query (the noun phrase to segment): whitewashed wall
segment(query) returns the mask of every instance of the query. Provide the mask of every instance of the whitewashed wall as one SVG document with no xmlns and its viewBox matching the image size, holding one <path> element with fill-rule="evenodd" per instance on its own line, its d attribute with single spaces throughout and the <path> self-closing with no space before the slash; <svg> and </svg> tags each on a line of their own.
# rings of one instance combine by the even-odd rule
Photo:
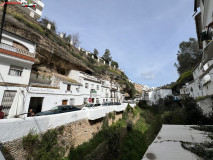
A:
<svg viewBox="0 0 213 160">
<path fill-rule="evenodd" d="M 0 53 L 0 82 L 10 83 L 21 84 L 28 85 L 29 81 L 30 73 L 31 73 L 31 69 L 33 62 L 18 58 L 3 54 Z M 19 67 L 23 67 L 23 71 L 21 76 L 13 76 L 9 75 L 10 66 L 12 65 L 19 66 Z"/>
<path fill-rule="evenodd" d="M 8 44 L 8 45 L 12 46 L 13 42 L 14 41 L 15 41 L 23 45 L 27 48 L 28 48 L 30 53 L 35 53 L 36 49 L 36 44 L 30 41 L 20 37 L 8 32 L 3 31 L 3 34 L 2 43 Z"/>
<path fill-rule="evenodd" d="M 199 101 L 198 104 L 203 111 L 205 115 L 206 114 L 211 113 L 213 110 L 212 111 L 213 107 L 213 106 L 211 98 L 206 98 L 206 99 Z"/>
<path fill-rule="evenodd" d="M 52 115 L 44 116 L 32 117 L 28 117 L 24 119 L 17 118 L 15 119 L 6 119 L 0 120 L 0 129 L 1 127 L 0 134 L 0 142 L 2 143 L 26 136 L 31 130 L 35 131 L 37 133 L 41 133 L 49 129 L 57 127 L 69 123 L 83 119 L 95 120 L 105 116 L 107 112 L 108 113 L 114 111 L 124 111 L 127 106 L 127 104 L 123 104 L 120 106 L 114 106 L 100 107 L 99 109 L 91 110 L 84 110 L 66 113 Z M 130 105 L 133 107 L 136 105 L 132 104 Z"/>
</svg>

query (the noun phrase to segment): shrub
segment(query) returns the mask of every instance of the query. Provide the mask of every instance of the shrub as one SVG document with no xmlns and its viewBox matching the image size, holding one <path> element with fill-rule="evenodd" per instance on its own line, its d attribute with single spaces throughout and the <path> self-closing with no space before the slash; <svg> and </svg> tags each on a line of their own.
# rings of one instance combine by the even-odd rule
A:
<svg viewBox="0 0 213 160">
<path fill-rule="evenodd" d="M 23 146 L 28 155 L 27 159 L 42 160 L 57 160 L 62 158 L 65 152 L 65 149 L 58 144 L 58 136 L 59 132 L 61 135 L 63 131 L 63 127 L 59 127 L 58 129 L 53 129 L 46 131 L 42 136 L 41 134 L 40 139 L 38 134 L 33 134 L 33 132 L 31 130 L 27 136 L 23 137 Z"/>
</svg>

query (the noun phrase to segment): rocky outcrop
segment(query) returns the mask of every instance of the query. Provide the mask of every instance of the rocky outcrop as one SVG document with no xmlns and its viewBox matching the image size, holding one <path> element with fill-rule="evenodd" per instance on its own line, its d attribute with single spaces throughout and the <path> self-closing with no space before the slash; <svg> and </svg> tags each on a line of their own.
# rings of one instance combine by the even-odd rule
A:
<svg viewBox="0 0 213 160">
<path fill-rule="evenodd" d="M 88 67 L 80 60 L 75 57 L 70 53 L 79 54 L 78 51 L 75 47 L 67 45 L 66 43 L 63 39 L 59 39 L 63 42 L 62 43 L 66 44 L 67 49 L 66 49 L 62 46 L 59 45 L 54 39 L 49 37 L 53 37 L 60 38 L 55 35 L 56 34 L 50 32 L 43 28 L 42 28 L 46 33 L 42 35 L 37 31 L 31 27 L 22 22 L 10 14 L 11 13 L 17 14 L 15 13 L 20 12 L 16 7 L 12 6 L 8 6 L 8 14 L 6 16 L 4 29 L 8 31 L 16 34 L 27 39 L 32 41 L 36 43 L 37 47 L 36 52 L 36 62 L 34 66 L 33 65 L 33 69 L 37 69 L 38 66 L 44 66 L 51 70 L 53 70 L 61 74 L 67 74 L 68 70 L 74 69 L 86 72 L 91 72 L 92 70 Z M 21 17 L 24 18 L 29 22 L 31 22 L 36 25 L 40 27 L 41 27 L 39 23 L 27 16 L 25 17 Z M 1 11 L 0 16 L 1 17 L 2 16 L 2 12 Z M 25 14 L 20 14 L 23 15 Z"/>
</svg>

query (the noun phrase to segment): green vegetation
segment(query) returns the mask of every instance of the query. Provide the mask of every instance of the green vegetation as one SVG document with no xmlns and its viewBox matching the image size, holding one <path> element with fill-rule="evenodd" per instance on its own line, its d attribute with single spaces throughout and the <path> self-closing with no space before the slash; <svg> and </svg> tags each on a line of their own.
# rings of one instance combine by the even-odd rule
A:
<svg viewBox="0 0 213 160">
<path fill-rule="evenodd" d="M 128 81 L 128 79 L 122 79 L 117 82 L 121 85 L 120 86 L 124 85 L 127 87 L 124 89 L 124 93 L 125 92 L 129 93 L 131 99 L 132 97 L 134 100 L 134 98 L 136 91 L 135 87 L 134 86 L 131 82 Z"/>
<path fill-rule="evenodd" d="M 213 142 L 198 143 L 192 143 L 182 142 L 181 144 L 183 148 L 190 151 L 203 158 L 205 159 L 203 160 L 208 160 L 212 159 L 213 155 L 213 151 L 212 150 L 213 146 Z M 192 126 L 194 127 L 190 127 L 197 130 L 204 131 L 209 133 L 209 136 L 212 140 L 213 138 L 213 126 Z"/>
<path fill-rule="evenodd" d="M 24 149 L 27 153 L 27 155 L 26 159 L 43 160 L 58 160 L 63 158 L 65 151 L 64 147 L 60 146 L 58 142 L 58 135 L 61 135 L 63 132 L 63 126 L 56 129 L 53 129 L 49 130 L 42 135 L 40 136 L 36 134 L 31 131 L 27 136 L 23 137 L 23 141 L 22 141 Z"/>
<path fill-rule="evenodd" d="M 67 159 L 72 160 L 93 159 L 97 159 L 97 156 L 99 159 L 108 160 L 114 159 L 117 160 L 127 160 L 129 159 L 140 160 L 147 149 L 148 145 L 152 142 L 159 131 L 161 124 L 157 123 L 158 125 L 154 125 L 159 120 L 150 112 L 145 110 L 144 112 L 141 108 L 137 107 L 134 109 L 128 105 L 126 109 L 123 114 L 123 118 L 114 123 L 109 127 L 107 120 L 113 117 L 113 113 L 108 114 L 108 117 L 103 120 L 102 129 L 99 133 L 94 136 L 90 141 L 85 143 L 81 145 L 76 148 L 72 148 Z M 146 116 L 149 112 L 149 116 Z M 150 116 L 152 116 L 150 120 Z"/>
<path fill-rule="evenodd" d="M 10 10 L 7 10 L 7 14 L 8 13 L 12 15 L 18 20 L 23 23 L 27 26 L 32 28 L 39 32 L 40 34 L 44 35 L 45 33 L 45 32 L 42 28 L 41 26 L 36 23 L 30 21 L 25 18 L 24 15 L 20 14 L 21 13 L 14 12 Z"/>
<path fill-rule="evenodd" d="M 202 52 L 199 48 L 198 42 L 197 40 L 193 38 L 189 38 L 189 41 L 185 41 L 181 42 L 179 46 L 179 50 L 177 56 L 178 63 L 175 63 L 177 70 L 180 75 L 187 71 L 191 70 L 201 61 L 202 57 Z"/>
<path fill-rule="evenodd" d="M 193 80 L 193 75 L 191 70 L 189 70 L 187 71 L 182 74 L 181 75 L 176 82 L 172 87 L 173 91 L 177 93 L 179 92 L 180 88 L 184 85 L 186 85 L 184 84 Z"/>
</svg>

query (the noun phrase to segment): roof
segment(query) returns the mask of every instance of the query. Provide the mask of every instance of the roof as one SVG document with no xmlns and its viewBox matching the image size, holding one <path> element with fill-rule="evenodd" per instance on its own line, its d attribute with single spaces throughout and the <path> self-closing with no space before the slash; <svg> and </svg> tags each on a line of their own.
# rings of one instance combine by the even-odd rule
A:
<svg viewBox="0 0 213 160">
<path fill-rule="evenodd" d="M 11 83 L 0 82 L 0 86 L 12 86 L 23 87 L 27 87 L 28 85 L 19 84 Z"/>
<path fill-rule="evenodd" d="M 196 160 L 200 159 L 198 156 L 193 153 L 189 151 L 184 149 L 181 145 L 181 142 L 199 143 L 203 143 L 206 141 L 210 142 L 212 141 L 204 131 L 194 130 L 196 129 L 190 128 L 193 126 L 177 125 L 163 125 L 158 135 L 151 145 L 149 147 L 144 156 L 141 160 L 149 160 L 153 159 L 162 160 Z"/>
</svg>

